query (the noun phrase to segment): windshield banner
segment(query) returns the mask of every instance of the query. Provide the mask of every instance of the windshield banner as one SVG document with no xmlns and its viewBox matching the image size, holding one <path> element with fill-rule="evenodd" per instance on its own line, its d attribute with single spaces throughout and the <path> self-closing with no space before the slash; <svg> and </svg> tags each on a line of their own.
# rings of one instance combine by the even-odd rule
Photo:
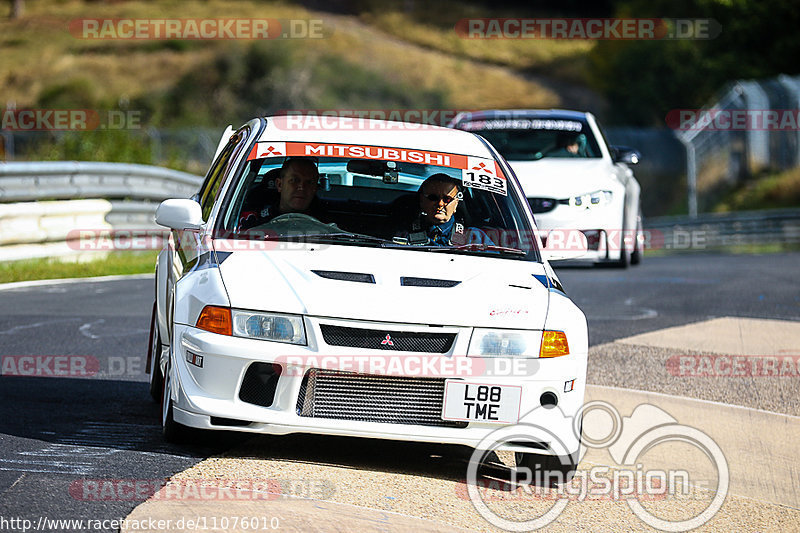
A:
<svg viewBox="0 0 800 533">
<path fill-rule="evenodd" d="M 267 157 L 329 157 L 371 159 L 433 165 L 465 170 L 470 170 L 477 165 L 476 161 L 484 162 L 479 169 L 485 171 L 487 163 L 495 176 L 504 176 L 497 165 L 492 159 L 464 155 L 411 149 L 375 146 L 322 143 L 292 142 L 258 142 L 249 155 L 248 160 L 252 160 Z"/>
</svg>

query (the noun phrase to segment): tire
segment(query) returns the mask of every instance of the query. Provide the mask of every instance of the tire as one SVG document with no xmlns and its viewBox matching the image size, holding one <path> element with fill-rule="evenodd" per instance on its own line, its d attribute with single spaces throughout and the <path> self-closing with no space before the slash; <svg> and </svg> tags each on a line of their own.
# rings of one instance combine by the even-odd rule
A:
<svg viewBox="0 0 800 533">
<path fill-rule="evenodd" d="M 641 220 L 641 211 L 638 217 L 637 230 L 635 236 L 635 247 L 631 255 L 630 260 L 630 265 L 637 265 L 641 263 L 643 258 L 643 252 L 642 245 L 638 237 L 643 233 L 643 230 Z"/>
<path fill-rule="evenodd" d="M 612 263 L 615 267 L 619 268 L 624 269 L 628 267 L 628 254 L 625 248 L 624 241 L 625 240 L 621 239 L 620 246 L 620 258 Z"/>
<path fill-rule="evenodd" d="M 172 379 L 171 374 L 171 362 L 172 354 L 170 349 L 170 356 L 168 360 L 164 375 L 161 398 L 161 410 L 162 432 L 165 441 L 173 443 L 181 443 L 186 441 L 189 428 L 174 421 L 173 414 L 173 406 L 171 398 Z"/>
<path fill-rule="evenodd" d="M 157 323 L 155 303 L 152 315 L 150 329 L 150 345 L 149 347 L 150 367 L 149 390 L 152 400 L 157 403 L 161 401 L 163 385 L 163 377 L 160 365 L 161 343 L 160 334 Z"/>
<path fill-rule="evenodd" d="M 528 467 L 533 473 L 540 472 L 539 476 L 533 475 L 533 481 L 537 481 L 537 478 L 544 480 L 554 478 L 564 483 L 568 482 L 574 477 L 577 467 L 577 453 L 562 457 L 554 455 L 543 455 L 531 453 L 523 453 L 515 452 L 516 463 L 518 467 Z M 553 482 L 546 484 L 553 487 Z"/>
</svg>

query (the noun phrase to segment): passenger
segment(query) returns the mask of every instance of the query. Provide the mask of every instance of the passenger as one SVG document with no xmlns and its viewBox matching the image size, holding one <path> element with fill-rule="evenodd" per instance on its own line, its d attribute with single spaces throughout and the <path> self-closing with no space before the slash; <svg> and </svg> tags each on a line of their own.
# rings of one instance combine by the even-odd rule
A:
<svg viewBox="0 0 800 533">
<path fill-rule="evenodd" d="M 423 182 L 418 191 L 419 203 L 419 211 L 411 223 L 411 227 L 398 233 L 397 237 L 407 240 L 408 244 L 438 246 L 455 246 L 472 243 L 493 244 L 484 232 L 476 228 L 465 228 L 464 223 L 455 216 L 459 203 L 463 199 L 462 184 L 456 179 L 444 173 L 438 173 L 429 177 Z"/>
<path fill-rule="evenodd" d="M 268 222 L 277 216 L 288 213 L 303 213 L 319 219 L 320 211 L 316 203 L 316 196 L 319 180 L 319 172 L 314 160 L 296 157 L 287 159 L 282 165 L 279 175 L 275 180 L 275 188 L 279 194 L 274 201 L 265 205 L 258 213 L 248 216 L 242 225 L 243 229 L 251 228 Z"/>
</svg>

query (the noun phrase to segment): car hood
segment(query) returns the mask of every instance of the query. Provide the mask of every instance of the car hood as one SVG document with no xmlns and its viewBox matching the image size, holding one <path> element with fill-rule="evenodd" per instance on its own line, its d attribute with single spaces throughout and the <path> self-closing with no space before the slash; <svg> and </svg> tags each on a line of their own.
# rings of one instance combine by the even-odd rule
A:
<svg viewBox="0 0 800 533">
<path fill-rule="evenodd" d="M 232 306 L 238 308 L 370 321 L 463 326 L 543 329 L 549 301 L 549 291 L 535 276 L 542 280 L 546 273 L 541 263 L 444 253 L 333 245 L 289 244 L 295 249 L 262 251 L 243 251 L 218 253 L 220 272 Z M 313 271 L 372 274 L 375 283 L 347 281 L 322 277 Z M 403 286 L 400 282 L 401 277 L 459 281 L 457 285 L 450 287 Z M 290 243 L 274 243 L 279 246 Z"/>
<path fill-rule="evenodd" d="M 592 192 L 600 189 L 615 190 L 622 186 L 615 176 L 613 167 L 607 160 L 600 158 L 593 159 L 546 158 L 536 161 L 513 161 L 509 162 L 520 182 L 527 197 L 546 197 L 560 199 Z"/>
</svg>

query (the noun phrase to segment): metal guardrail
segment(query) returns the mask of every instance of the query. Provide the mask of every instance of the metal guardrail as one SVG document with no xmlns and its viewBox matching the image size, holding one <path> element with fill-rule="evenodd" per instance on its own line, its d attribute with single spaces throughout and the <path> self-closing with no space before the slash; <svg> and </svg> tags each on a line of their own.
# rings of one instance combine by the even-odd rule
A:
<svg viewBox="0 0 800 533">
<path fill-rule="evenodd" d="M 202 178 L 187 173 L 146 165 L 115 163 L 75 162 L 0 163 L 0 260 L 7 261 L 39 257 L 83 256 L 97 250 L 86 249 L 83 241 L 76 242 L 76 235 L 81 231 L 98 234 L 96 244 L 104 244 L 103 236 L 113 231 L 133 229 L 143 231 L 160 229 L 153 220 L 159 202 L 165 198 L 189 197 L 199 189 Z"/>
<path fill-rule="evenodd" d="M 644 220 L 647 244 L 650 249 L 697 251 L 717 249 L 741 245 L 779 245 L 783 247 L 796 247 L 800 245 L 800 209 L 776 209 L 730 213 L 719 213 L 703 214 L 696 217 L 662 217 Z"/>
<path fill-rule="evenodd" d="M 39 163 L 0 163 L 0 260 L 14 260 L 27 258 L 75 255 L 84 251 L 82 245 L 74 245 L 75 230 L 115 231 L 124 230 L 164 230 L 155 225 L 153 218 L 159 201 L 171 197 L 190 197 L 199 187 L 203 178 L 186 173 L 146 165 L 81 162 L 43 162 Z M 777 244 L 783 246 L 800 246 L 800 208 L 701 215 L 697 217 L 660 217 L 645 220 L 647 247 L 653 249 L 700 251 L 739 245 Z"/>
<path fill-rule="evenodd" d="M 190 197 L 199 187 L 203 178 L 190 174 L 155 166 L 122 163 L 74 162 L 22 162 L 0 163 L 0 203 L 47 200 L 67 200 L 92 198 L 160 201 L 172 197 Z"/>
</svg>

